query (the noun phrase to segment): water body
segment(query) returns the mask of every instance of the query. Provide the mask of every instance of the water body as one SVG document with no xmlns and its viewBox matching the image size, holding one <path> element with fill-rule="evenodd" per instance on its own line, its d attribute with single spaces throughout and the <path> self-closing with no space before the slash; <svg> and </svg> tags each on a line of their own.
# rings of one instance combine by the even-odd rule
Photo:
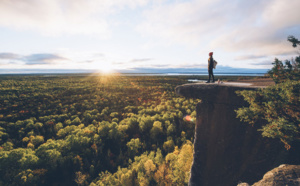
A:
<svg viewBox="0 0 300 186">
<path fill-rule="evenodd" d="M 208 73 L 192 73 L 194 74 L 186 73 L 122 73 L 117 75 L 126 76 L 208 76 Z M 263 76 L 266 74 L 264 73 L 214 73 L 214 76 Z"/>
<path fill-rule="evenodd" d="M 92 73 L 32 73 L 8 74 L 0 74 L 0 76 L 42 76 L 46 77 L 53 76 L 105 76 L 109 75 L 124 76 L 208 76 L 208 73 L 203 73 L 199 72 L 201 73 L 114 73 L 110 74 Z M 228 73 L 224 72 L 226 73 L 214 73 L 215 76 L 263 76 L 266 74 L 264 73 Z"/>
</svg>

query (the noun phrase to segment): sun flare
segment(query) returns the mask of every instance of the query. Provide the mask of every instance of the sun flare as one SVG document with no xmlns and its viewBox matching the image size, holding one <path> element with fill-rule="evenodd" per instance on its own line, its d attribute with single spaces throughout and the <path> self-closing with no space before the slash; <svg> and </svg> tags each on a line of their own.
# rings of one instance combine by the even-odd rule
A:
<svg viewBox="0 0 300 186">
<path fill-rule="evenodd" d="M 98 68 L 99 72 L 104 73 L 106 74 L 114 72 L 113 71 L 113 67 L 111 63 L 107 62 L 106 63 L 102 63 L 97 65 L 97 70 Z"/>
</svg>

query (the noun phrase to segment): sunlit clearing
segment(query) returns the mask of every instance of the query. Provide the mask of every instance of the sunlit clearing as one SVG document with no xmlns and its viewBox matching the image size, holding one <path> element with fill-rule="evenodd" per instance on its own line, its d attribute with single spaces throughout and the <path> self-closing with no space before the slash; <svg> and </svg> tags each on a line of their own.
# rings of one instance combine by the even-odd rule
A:
<svg viewBox="0 0 300 186">
<path fill-rule="evenodd" d="M 114 73 L 104 72 L 106 73 L 99 72 L 101 73 L 97 75 L 98 77 L 98 81 L 99 85 L 102 85 L 100 86 L 104 85 L 109 87 L 110 86 L 115 83 L 115 82 L 119 80 L 120 76 L 118 73 Z M 113 72 L 113 71 L 114 70 L 110 71 Z"/>
</svg>

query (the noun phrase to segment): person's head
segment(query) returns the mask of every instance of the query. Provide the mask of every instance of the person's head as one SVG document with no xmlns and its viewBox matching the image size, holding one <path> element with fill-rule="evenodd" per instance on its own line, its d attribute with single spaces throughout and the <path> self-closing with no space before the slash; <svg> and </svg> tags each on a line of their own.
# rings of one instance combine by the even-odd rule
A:
<svg viewBox="0 0 300 186">
<path fill-rule="evenodd" d="M 209 56 L 212 56 L 213 54 L 213 52 L 211 52 L 210 51 Z"/>
</svg>

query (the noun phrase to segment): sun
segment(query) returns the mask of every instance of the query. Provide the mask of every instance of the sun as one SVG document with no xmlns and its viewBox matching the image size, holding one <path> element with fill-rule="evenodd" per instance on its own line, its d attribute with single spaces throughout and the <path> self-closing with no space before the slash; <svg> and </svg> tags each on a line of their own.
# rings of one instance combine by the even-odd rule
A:
<svg viewBox="0 0 300 186">
<path fill-rule="evenodd" d="M 107 74 L 110 73 L 112 73 L 114 69 L 113 70 L 113 65 L 111 63 L 107 62 L 103 63 L 97 65 L 97 70 L 98 68 L 99 72 Z"/>
</svg>

